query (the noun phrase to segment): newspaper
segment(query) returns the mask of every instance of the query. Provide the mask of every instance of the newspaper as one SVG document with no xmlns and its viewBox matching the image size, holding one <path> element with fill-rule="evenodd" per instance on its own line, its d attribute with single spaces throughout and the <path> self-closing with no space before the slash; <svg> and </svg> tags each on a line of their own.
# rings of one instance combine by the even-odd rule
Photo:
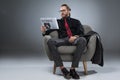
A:
<svg viewBox="0 0 120 80">
<path fill-rule="evenodd" d="M 57 20 L 56 18 L 40 18 L 40 19 L 42 26 L 45 26 L 47 30 L 52 29 L 59 29 L 58 25 Z"/>
</svg>

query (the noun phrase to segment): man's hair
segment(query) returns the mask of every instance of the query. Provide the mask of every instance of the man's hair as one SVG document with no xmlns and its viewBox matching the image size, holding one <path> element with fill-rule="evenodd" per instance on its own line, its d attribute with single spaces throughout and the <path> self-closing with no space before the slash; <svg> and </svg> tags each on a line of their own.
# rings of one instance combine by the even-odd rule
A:
<svg viewBox="0 0 120 80">
<path fill-rule="evenodd" d="M 71 8 L 66 4 L 62 4 L 61 7 L 64 6 L 70 11 L 71 11 Z"/>
</svg>

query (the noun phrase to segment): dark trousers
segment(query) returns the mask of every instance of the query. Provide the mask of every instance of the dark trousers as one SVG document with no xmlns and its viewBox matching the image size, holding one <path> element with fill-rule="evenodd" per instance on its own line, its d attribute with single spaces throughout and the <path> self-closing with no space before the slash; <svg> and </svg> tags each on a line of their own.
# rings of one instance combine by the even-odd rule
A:
<svg viewBox="0 0 120 80">
<path fill-rule="evenodd" d="M 47 43 L 50 51 L 51 52 L 51 56 L 53 57 L 54 62 L 57 67 L 63 66 L 63 62 L 61 58 L 60 54 L 57 49 L 57 47 L 66 45 L 70 46 L 68 45 L 75 45 L 76 46 L 76 50 L 73 54 L 73 59 L 71 67 L 78 67 L 80 58 L 81 58 L 82 53 L 83 53 L 86 46 L 87 41 L 86 40 L 84 37 L 80 37 L 76 39 L 73 43 L 70 43 L 68 40 L 70 39 L 67 37 L 65 38 L 60 39 L 56 39 L 52 38 L 54 39 L 49 39 Z"/>
</svg>

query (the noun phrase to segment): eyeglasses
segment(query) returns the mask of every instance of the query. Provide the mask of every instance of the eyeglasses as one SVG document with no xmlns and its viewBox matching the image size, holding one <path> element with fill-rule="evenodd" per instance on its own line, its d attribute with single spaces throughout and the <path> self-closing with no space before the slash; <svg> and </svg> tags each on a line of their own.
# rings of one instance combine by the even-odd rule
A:
<svg viewBox="0 0 120 80">
<path fill-rule="evenodd" d="M 61 10 L 58 12 L 65 12 L 67 10 Z"/>
</svg>

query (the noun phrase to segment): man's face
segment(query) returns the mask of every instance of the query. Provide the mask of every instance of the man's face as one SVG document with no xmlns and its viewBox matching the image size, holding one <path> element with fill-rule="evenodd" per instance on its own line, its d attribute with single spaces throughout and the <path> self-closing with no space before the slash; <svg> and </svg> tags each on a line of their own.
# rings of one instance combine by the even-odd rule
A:
<svg viewBox="0 0 120 80">
<path fill-rule="evenodd" d="M 63 18 L 69 16 L 70 12 L 66 7 L 67 6 L 61 6 L 60 10 L 61 14 L 62 19 Z"/>
</svg>

